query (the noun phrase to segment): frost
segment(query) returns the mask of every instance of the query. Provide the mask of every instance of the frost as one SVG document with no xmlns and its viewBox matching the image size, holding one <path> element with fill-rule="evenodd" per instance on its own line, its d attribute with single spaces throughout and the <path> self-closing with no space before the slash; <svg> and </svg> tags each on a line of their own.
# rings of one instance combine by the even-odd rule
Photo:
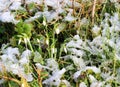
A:
<svg viewBox="0 0 120 87">
<path fill-rule="evenodd" d="M 20 9 L 21 5 L 21 2 L 13 2 L 11 6 L 10 5 L 10 10 L 16 10 Z"/>
<path fill-rule="evenodd" d="M 43 2 L 43 0 L 26 0 L 26 4 L 34 3 L 38 4 L 42 4 Z"/>
<path fill-rule="evenodd" d="M 71 15 L 69 12 L 68 14 L 65 18 L 65 21 L 67 21 L 71 22 L 76 20 L 76 18 L 72 16 Z"/>
<path fill-rule="evenodd" d="M 29 82 L 31 82 L 33 79 L 33 75 L 32 77 L 31 73 L 27 74 L 23 74 L 23 77 Z"/>
<path fill-rule="evenodd" d="M 25 64 L 29 63 L 29 58 L 31 55 L 31 51 L 27 49 L 28 50 L 26 50 L 22 53 L 21 58 L 19 61 L 22 65 Z"/>
<path fill-rule="evenodd" d="M 94 82 L 89 86 L 92 87 L 102 87 L 104 84 L 104 82 Z"/>
<path fill-rule="evenodd" d="M 70 82 L 66 80 L 62 80 L 60 81 L 66 85 L 66 87 L 72 87 L 70 84 Z"/>
<path fill-rule="evenodd" d="M 93 29 L 92 27 L 92 32 L 96 35 L 98 35 L 99 34 L 101 29 L 96 25 L 94 25 Z"/>
<path fill-rule="evenodd" d="M 86 69 L 87 70 L 91 69 L 93 72 L 97 74 L 101 72 L 100 69 L 95 66 L 90 66 L 86 67 Z"/>
<path fill-rule="evenodd" d="M 85 68 L 81 69 L 78 71 L 74 73 L 73 77 L 76 82 L 77 80 L 77 79 L 81 74 L 81 72 L 85 72 L 87 70 L 91 70 L 96 74 L 100 73 L 101 72 L 100 69 L 94 66 L 86 66 Z"/>
<path fill-rule="evenodd" d="M 93 75 L 89 75 L 89 78 L 91 82 L 96 82 L 97 81 L 95 77 Z"/>
<path fill-rule="evenodd" d="M 36 14 L 32 17 L 30 17 L 30 18 L 25 20 L 25 22 L 29 23 L 30 22 L 31 22 L 42 16 L 42 12 L 39 12 L 35 13 Z"/>
<path fill-rule="evenodd" d="M 82 81 L 79 85 L 79 87 L 87 87 L 87 85 L 83 82 Z"/>
<path fill-rule="evenodd" d="M 52 70 L 58 70 L 58 64 L 53 58 L 49 58 L 48 60 L 47 58 L 47 65 L 46 66 L 50 68 Z"/>
<path fill-rule="evenodd" d="M 5 68 L 6 72 L 9 72 L 15 75 L 18 75 L 19 77 L 23 76 L 27 81 L 32 81 L 33 80 L 32 77 L 33 79 L 32 75 L 30 75 L 29 71 L 26 75 L 25 71 L 25 67 L 23 66 L 24 62 L 25 64 L 26 62 L 25 58 L 27 58 L 27 62 L 28 60 L 29 62 L 28 57 L 30 57 L 31 54 L 29 50 L 25 50 L 20 57 L 20 53 L 18 49 L 19 48 L 14 48 L 10 47 L 6 48 L 2 47 L 2 55 L 0 57 L 0 71 L 3 71 L 3 66 Z M 19 60 L 19 58 L 18 57 L 22 58 L 20 60 Z M 20 61 L 21 61 L 21 63 L 19 62 Z M 22 59 L 22 61 L 21 60 Z"/>
<path fill-rule="evenodd" d="M 40 63 L 37 63 L 35 64 L 37 68 L 41 70 L 42 69 L 46 69 L 50 70 L 52 69 L 46 66 L 41 65 Z"/>
<path fill-rule="evenodd" d="M 60 83 L 61 83 L 61 79 L 62 75 L 66 72 L 66 69 L 64 67 L 63 69 L 52 73 L 54 75 L 51 76 L 47 79 L 43 81 L 43 84 L 47 84 L 53 86 L 53 85 L 59 87 Z"/>
<path fill-rule="evenodd" d="M 89 24 L 89 20 L 85 18 L 82 18 L 80 22 L 81 25 L 88 25 Z"/>
<path fill-rule="evenodd" d="M 9 12 L 0 13 L 0 21 L 5 22 L 10 22 L 17 23 L 19 22 L 14 19 L 14 15 L 10 13 L 12 12 L 7 11 Z"/>
</svg>

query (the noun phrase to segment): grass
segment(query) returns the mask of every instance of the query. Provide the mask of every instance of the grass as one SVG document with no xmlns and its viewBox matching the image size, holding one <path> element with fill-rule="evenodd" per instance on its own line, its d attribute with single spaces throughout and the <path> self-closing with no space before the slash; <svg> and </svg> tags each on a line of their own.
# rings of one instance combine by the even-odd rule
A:
<svg viewBox="0 0 120 87">
<path fill-rule="evenodd" d="M 13 21 L 9 22 L 1 19 L 4 18 L 3 14 L 1 17 L 0 28 L 0 47 L 1 45 L 0 54 L 0 78 L 1 78 L 0 82 L 1 86 L 6 87 L 66 87 L 120 87 L 119 81 L 120 77 L 120 59 L 119 55 L 120 49 L 119 45 L 120 33 L 119 29 L 120 19 L 120 10 L 117 6 L 120 2 L 113 2 L 109 0 L 95 0 L 91 1 L 79 0 L 68 0 L 68 2 L 57 2 L 59 6 L 53 4 L 49 2 L 43 2 L 42 4 L 38 2 L 34 3 L 25 2 L 21 4 L 22 9 L 20 8 L 16 10 L 10 10 L 8 9 L 15 18 L 13 19 L 20 22 L 14 23 Z M 4 12 L 0 12 L 3 13 L 7 11 L 3 9 Z"/>
</svg>

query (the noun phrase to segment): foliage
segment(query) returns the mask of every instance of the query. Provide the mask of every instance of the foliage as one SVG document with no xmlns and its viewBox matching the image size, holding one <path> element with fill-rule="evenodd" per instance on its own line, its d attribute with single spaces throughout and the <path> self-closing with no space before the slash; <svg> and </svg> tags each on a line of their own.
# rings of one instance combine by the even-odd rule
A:
<svg viewBox="0 0 120 87">
<path fill-rule="evenodd" d="M 12 0 L 14 1 L 8 0 L 2 0 L 0 3 L 0 47 L 1 47 L 0 52 L 0 82 L 1 86 L 6 87 L 119 87 L 120 85 L 119 80 L 120 82 L 120 44 L 119 46 L 120 40 L 120 9 L 120 5 L 118 0 Z"/>
</svg>

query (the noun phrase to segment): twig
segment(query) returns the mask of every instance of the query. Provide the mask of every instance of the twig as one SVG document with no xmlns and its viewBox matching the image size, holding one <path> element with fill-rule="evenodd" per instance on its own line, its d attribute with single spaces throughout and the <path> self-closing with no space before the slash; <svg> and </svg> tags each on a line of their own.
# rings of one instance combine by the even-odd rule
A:
<svg viewBox="0 0 120 87">
<path fill-rule="evenodd" d="M 13 81 L 19 84 L 20 86 L 20 81 L 16 79 L 10 77 L 2 76 L 0 74 L 0 78 L 3 78 L 4 79 Z"/>
<path fill-rule="evenodd" d="M 96 5 L 96 0 L 94 0 L 93 4 L 92 15 L 92 25 L 94 22 L 94 18 Z"/>
</svg>

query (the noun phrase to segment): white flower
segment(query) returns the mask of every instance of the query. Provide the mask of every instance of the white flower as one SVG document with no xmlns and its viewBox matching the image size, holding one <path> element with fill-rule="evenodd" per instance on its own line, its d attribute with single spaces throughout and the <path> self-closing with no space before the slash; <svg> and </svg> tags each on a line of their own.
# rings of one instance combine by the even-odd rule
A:
<svg viewBox="0 0 120 87">
<path fill-rule="evenodd" d="M 83 82 L 82 81 L 79 85 L 79 87 L 87 87 L 87 85 Z"/>
</svg>

